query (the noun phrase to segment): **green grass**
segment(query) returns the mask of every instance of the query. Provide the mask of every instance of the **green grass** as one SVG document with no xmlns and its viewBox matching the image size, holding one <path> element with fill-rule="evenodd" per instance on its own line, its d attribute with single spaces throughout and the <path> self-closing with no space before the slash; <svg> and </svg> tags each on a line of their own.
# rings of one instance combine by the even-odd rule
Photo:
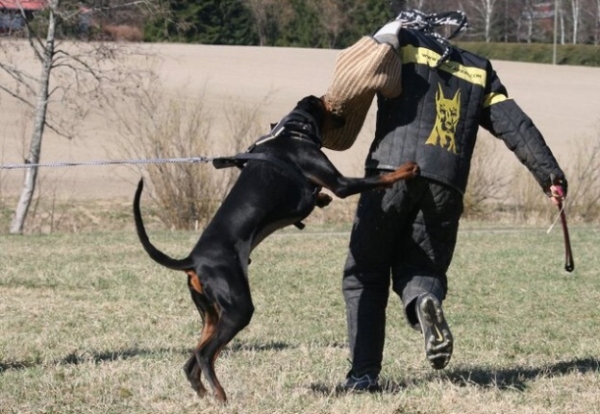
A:
<svg viewBox="0 0 600 414">
<path fill-rule="evenodd" d="M 448 368 L 437 373 L 429 368 L 424 358 L 421 336 L 405 324 L 397 297 L 390 296 L 383 376 L 386 391 L 374 394 L 339 394 L 334 390 L 348 369 L 341 276 L 348 240 L 348 226 L 326 227 L 310 225 L 302 232 L 292 228 L 268 238 L 251 256 L 250 279 L 256 310 L 252 323 L 224 350 L 216 369 L 231 401 L 225 408 L 210 399 L 200 399 L 191 390 L 181 368 L 196 341 L 201 323 L 187 291 L 184 274 L 163 269 L 148 259 L 132 231 L 0 237 L 0 413 L 353 413 L 600 413 L 600 350 L 598 337 L 600 292 L 598 241 L 600 229 L 592 227 L 572 227 L 571 232 L 576 268 L 572 275 L 564 271 L 562 236 L 557 228 L 548 236 L 543 228 L 512 228 L 468 223 L 461 230 L 455 258 L 449 273 L 450 291 L 444 307 L 456 340 L 455 353 Z M 185 255 L 197 239 L 195 233 L 151 231 L 152 240 L 164 250 L 179 257 Z"/>
</svg>

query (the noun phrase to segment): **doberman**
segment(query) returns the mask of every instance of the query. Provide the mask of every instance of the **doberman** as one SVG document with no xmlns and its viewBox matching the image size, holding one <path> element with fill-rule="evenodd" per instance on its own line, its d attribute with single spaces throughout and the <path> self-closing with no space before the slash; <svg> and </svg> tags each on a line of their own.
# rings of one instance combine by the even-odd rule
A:
<svg viewBox="0 0 600 414">
<path fill-rule="evenodd" d="M 201 397 L 208 393 L 201 380 L 201 374 L 205 376 L 218 400 L 226 402 L 226 394 L 215 373 L 214 364 L 222 348 L 249 324 L 254 311 L 247 274 L 250 253 L 263 239 L 275 231 L 289 225 L 296 224 L 301 228 L 301 221 L 311 213 L 315 206 L 324 207 L 331 201 L 331 197 L 319 191 L 325 187 L 341 198 L 375 188 L 389 186 L 399 180 L 412 178 L 420 173 L 416 163 L 407 163 L 393 172 L 366 178 L 346 178 L 340 173 L 321 150 L 321 127 L 324 121 L 339 125 L 339 120 L 329 121 L 325 118 L 330 115 L 320 97 L 308 96 L 299 101 L 295 109 L 273 128 L 270 134 L 261 138 L 244 153 L 230 158 L 215 159 L 212 163 L 218 168 L 231 165 L 242 167 L 239 177 L 189 255 L 182 259 L 172 258 L 160 251 L 150 242 L 141 217 L 140 200 L 144 182 L 140 180 L 135 196 L 133 209 L 137 233 L 144 249 L 152 259 L 165 267 L 187 273 L 189 290 L 203 322 L 200 340 L 183 369 L 194 390 Z"/>
</svg>

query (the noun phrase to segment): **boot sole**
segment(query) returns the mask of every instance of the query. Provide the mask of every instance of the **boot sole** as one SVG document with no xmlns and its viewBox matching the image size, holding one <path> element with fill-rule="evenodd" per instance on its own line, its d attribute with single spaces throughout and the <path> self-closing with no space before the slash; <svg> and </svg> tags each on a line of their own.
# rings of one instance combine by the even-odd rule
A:
<svg viewBox="0 0 600 414">
<path fill-rule="evenodd" d="M 426 356 L 432 368 L 437 370 L 445 368 L 448 364 L 451 358 L 453 350 L 453 338 L 448 325 L 446 321 L 440 304 L 437 298 L 430 294 L 427 294 L 418 300 L 417 305 L 417 315 L 424 336 Z"/>
</svg>

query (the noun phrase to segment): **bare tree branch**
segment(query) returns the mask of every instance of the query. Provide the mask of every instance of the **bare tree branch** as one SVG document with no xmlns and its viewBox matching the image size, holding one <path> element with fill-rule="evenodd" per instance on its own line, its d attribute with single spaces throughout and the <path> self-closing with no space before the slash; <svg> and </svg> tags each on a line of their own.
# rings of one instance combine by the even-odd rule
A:
<svg viewBox="0 0 600 414">
<path fill-rule="evenodd" d="M 18 100 L 30 108 L 34 108 L 34 105 L 30 102 L 25 99 L 20 95 L 13 91 L 7 88 L 0 84 L 0 90 L 1 90 L 8 94 L 12 97 Z"/>
<path fill-rule="evenodd" d="M 127 93 L 128 88 L 135 88 L 141 77 L 138 68 L 126 66 L 125 60 L 117 60 L 121 55 L 133 56 L 133 50 L 121 44 L 86 43 L 75 41 L 60 43 L 57 38 L 59 25 L 68 21 L 72 22 L 88 10 L 74 0 L 48 0 L 45 13 L 37 15 L 35 24 L 29 20 L 24 8 L 19 8 L 25 24 L 27 50 L 33 53 L 37 73 L 31 73 L 32 68 L 26 65 L 18 66 L 10 63 L 15 55 L 16 60 L 24 53 L 19 40 L 6 42 L 0 50 L 0 72 L 6 74 L 9 81 L 0 78 L 0 92 L 6 94 L 33 112 L 31 137 L 26 161 L 35 164 L 39 162 L 42 138 L 46 129 L 69 139 L 76 137 L 82 120 L 94 111 L 110 104 L 119 94 Z M 37 180 L 37 168 L 31 168 L 26 171 L 21 194 L 10 229 L 11 233 L 21 233 L 31 203 Z M 155 0 L 135 0 L 100 8 L 99 12 L 117 9 L 146 6 L 150 8 Z"/>
<path fill-rule="evenodd" d="M 0 62 L 0 69 L 1 69 L 20 85 L 24 86 L 31 93 L 35 92 L 34 91 L 27 81 L 36 82 L 37 79 L 11 65 L 11 66 L 6 65 Z"/>
</svg>

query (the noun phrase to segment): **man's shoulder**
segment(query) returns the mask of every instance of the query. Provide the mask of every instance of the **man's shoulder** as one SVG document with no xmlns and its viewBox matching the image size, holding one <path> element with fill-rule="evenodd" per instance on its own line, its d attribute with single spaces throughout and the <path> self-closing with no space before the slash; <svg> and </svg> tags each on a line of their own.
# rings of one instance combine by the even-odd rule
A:
<svg viewBox="0 0 600 414">
<path fill-rule="evenodd" d="M 437 46 L 438 42 L 431 36 L 426 34 L 420 30 L 402 27 L 399 33 L 400 44 L 405 45 L 409 44 L 415 46 L 421 46 L 433 48 Z"/>
<path fill-rule="evenodd" d="M 402 28 L 400 32 L 400 46 L 402 47 L 411 46 L 417 48 L 424 48 L 439 53 L 443 52 L 444 46 L 438 39 L 419 30 L 414 29 Z M 453 43 L 449 43 L 449 45 L 452 49 L 452 54 L 449 58 L 452 60 L 468 66 L 487 69 L 492 67 L 490 61 L 483 56 L 474 53 Z"/>
<path fill-rule="evenodd" d="M 465 64 L 469 66 L 473 66 L 483 68 L 491 68 L 491 62 L 485 57 L 453 44 L 452 47 L 456 54 L 456 55 L 460 56 L 460 60 Z"/>
</svg>

